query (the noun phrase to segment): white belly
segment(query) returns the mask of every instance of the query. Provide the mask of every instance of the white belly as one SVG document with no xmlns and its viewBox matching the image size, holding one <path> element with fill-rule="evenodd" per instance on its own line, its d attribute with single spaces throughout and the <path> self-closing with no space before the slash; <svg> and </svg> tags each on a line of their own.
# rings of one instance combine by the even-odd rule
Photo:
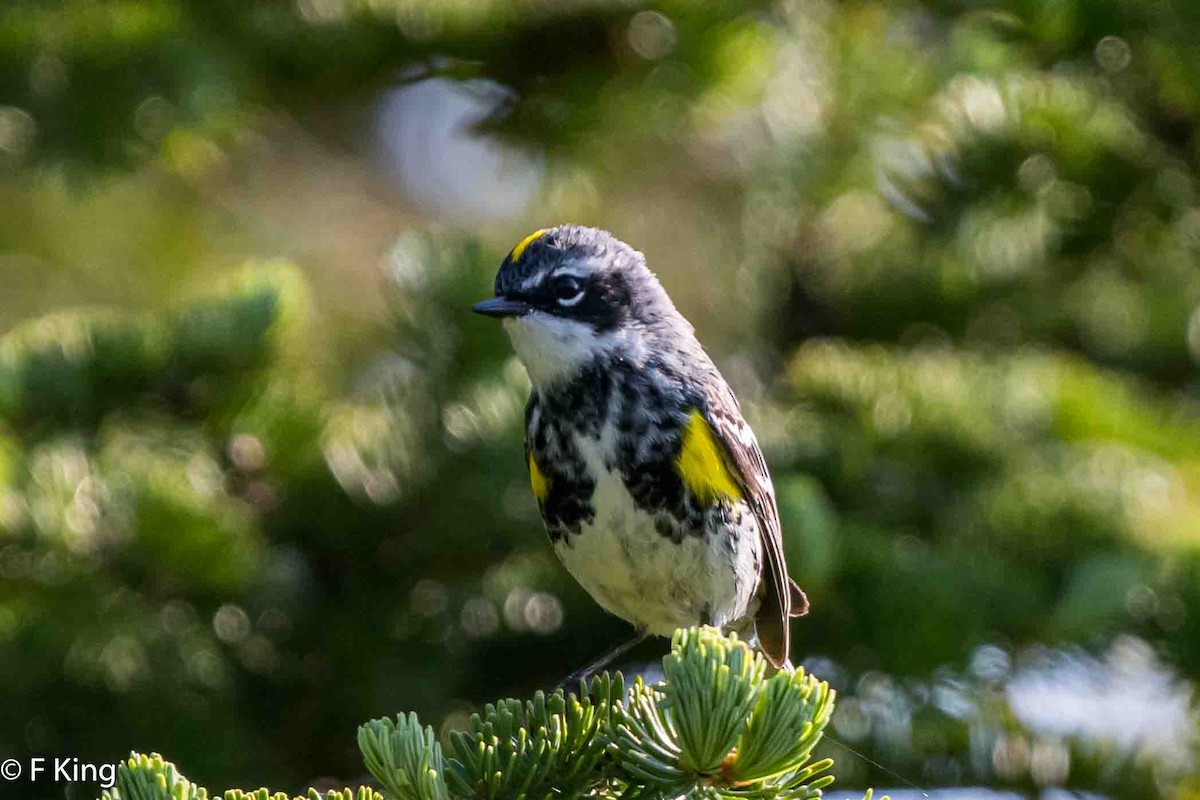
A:
<svg viewBox="0 0 1200 800">
<path fill-rule="evenodd" d="M 724 628 L 747 616 L 757 584 L 760 559 L 758 534 L 748 509 L 741 516 L 750 529 L 729 532 L 714 514 L 704 535 L 686 535 L 679 543 L 656 530 L 655 517 L 637 508 L 619 476 L 606 470 L 596 440 L 580 441 L 580 449 L 597 479 L 592 501 L 596 513 L 592 522 L 555 543 L 555 550 L 565 567 L 604 609 L 654 634 L 670 635 L 676 628 L 708 623 Z"/>
</svg>

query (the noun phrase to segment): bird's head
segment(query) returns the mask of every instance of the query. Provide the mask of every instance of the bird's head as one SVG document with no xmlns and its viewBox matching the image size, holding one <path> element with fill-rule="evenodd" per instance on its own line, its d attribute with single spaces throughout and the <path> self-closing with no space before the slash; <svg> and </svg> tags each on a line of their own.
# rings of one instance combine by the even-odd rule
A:
<svg viewBox="0 0 1200 800">
<path fill-rule="evenodd" d="M 658 336 L 673 334 L 691 337 L 691 328 L 676 310 L 655 276 L 647 267 L 643 255 L 603 230 L 573 225 L 564 225 L 534 232 L 517 244 L 503 261 L 495 281 L 495 297 L 474 305 L 474 312 L 500 318 L 535 386 L 543 387 L 571 377 L 597 361 L 613 357 L 640 360 Z"/>
</svg>

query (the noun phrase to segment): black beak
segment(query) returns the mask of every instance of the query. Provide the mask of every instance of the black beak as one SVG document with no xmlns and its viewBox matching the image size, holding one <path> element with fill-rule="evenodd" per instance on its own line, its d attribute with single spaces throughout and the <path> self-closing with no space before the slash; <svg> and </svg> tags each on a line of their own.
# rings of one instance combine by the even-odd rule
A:
<svg viewBox="0 0 1200 800">
<path fill-rule="evenodd" d="M 527 303 L 502 297 L 494 297 L 475 304 L 471 309 L 476 313 L 497 318 L 514 317 L 522 316 L 530 312 L 531 308 Z"/>
</svg>

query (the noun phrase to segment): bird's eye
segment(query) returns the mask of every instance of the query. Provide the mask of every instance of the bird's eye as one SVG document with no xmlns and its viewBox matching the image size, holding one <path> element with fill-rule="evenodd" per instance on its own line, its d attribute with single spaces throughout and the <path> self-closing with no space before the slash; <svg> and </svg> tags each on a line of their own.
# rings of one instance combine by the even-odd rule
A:
<svg viewBox="0 0 1200 800">
<path fill-rule="evenodd" d="M 581 278 L 570 275 L 559 275 L 552 280 L 550 288 L 553 295 L 558 304 L 562 306 L 573 306 L 582 300 L 585 290 L 584 283 Z"/>
</svg>

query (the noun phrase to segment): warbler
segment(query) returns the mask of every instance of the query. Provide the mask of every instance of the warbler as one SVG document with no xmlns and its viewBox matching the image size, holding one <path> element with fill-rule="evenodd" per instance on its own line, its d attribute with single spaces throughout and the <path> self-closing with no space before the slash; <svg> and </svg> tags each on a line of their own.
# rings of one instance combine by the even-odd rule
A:
<svg viewBox="0 0 1200 800">
<path fill-rule="evenodd" d="M 676 628 L 707 624 L 755 638 L 761 650 L 776 668 L 788 662 L 790 617 L 807 613 L 808 598 L 788 576 L 773 486 L 762 453 L 735 396 L 639 252 L 607 232 L 576 224 L 537 230 L 518 243 L 502 262 L 495 280 L 494 297 L 474 305 L 474 312 L 500 318 L 533 387 L 525 413 L 525 453 L 530 483 L 554 550 L 569 572 L 605 610 L 632 623 L 638 635 L 589 668 L 599 668 L 650 634 L 670 636 Z"/>
</svg>

